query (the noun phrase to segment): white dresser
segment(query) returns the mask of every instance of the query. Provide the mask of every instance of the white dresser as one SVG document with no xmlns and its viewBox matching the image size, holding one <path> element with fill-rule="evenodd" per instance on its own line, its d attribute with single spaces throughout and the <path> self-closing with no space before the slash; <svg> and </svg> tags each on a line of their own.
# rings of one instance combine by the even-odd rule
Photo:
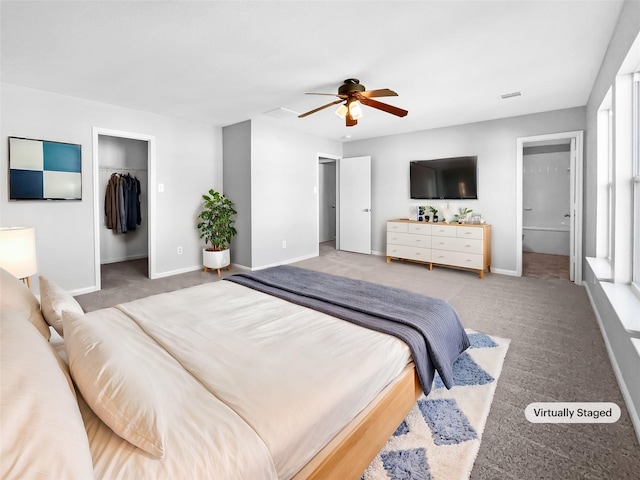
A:
<svg viewBox="0 0 640 480">
<path fill-rule="evenodd" d="M 480 278 L 484 277 L 484 270 L 490 271 L 490 225 L 427 223 L 404 219 L 387 221 L 387 264 L 394 258 L 428 264 L 430 271 L 434 265 L 448 266 L 478 271 Z"/>
</svg>

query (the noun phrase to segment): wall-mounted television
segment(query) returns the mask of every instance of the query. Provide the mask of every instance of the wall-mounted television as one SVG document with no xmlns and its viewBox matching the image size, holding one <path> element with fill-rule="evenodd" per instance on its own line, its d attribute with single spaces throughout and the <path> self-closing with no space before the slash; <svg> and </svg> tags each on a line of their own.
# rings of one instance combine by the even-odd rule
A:
<svg viewBox="0 0 640 480">
<path fill-rule="evenodd" d="M 14 137 L 9 137 L 9 200 L 82 200 L 81 145 L 60 142 Z"/>
<path fill-rule="evenodd" d="M 477 156 L 457 157 L 414 161 L 410 162 L 410 195 L 412 199 L 477 199 Z"/>
</svg>

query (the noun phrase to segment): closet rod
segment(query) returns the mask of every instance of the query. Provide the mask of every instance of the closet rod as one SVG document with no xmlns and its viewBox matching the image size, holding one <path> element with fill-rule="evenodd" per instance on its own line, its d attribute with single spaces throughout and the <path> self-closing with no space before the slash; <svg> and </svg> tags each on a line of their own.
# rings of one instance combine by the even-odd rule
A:
<svg viewBox="0 0 640 480">
<path fill-rule="evenodd" d="M 98 170 L 103 171 L 147 171 L 147 168 L 137 168 L 117 167 L 102 167 L 102 166 L 98 168 L 100 169 Z"/>
</svg>

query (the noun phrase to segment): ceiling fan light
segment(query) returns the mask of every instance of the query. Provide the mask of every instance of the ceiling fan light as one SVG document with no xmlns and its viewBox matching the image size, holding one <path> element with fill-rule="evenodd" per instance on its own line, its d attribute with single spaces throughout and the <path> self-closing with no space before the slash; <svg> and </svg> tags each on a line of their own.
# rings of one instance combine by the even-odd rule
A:
<svg viewBox="0 0 640 480">
<path fill-rule="evenodd" d="M 355 100 L 351 102 L 350 102 L 348 107 L 349 113 L 352 119 L 355 120 L 361 119 L 363 115 L 361 107 L 360 102 L 356 100 Z"/>
<path fill-rule="evenodd" d="M 349 110 L 345 104 L 341 104 L 337 109 L 335 112 L 336 115 L 343 119 L 345 118 Z"/>
</svg>

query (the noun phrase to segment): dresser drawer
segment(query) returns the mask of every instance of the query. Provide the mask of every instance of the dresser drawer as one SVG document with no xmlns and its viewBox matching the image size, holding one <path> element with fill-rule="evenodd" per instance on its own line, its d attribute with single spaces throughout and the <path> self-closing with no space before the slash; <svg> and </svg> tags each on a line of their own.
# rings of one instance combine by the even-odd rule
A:
<svg viewBox="0 0 640 480">
<path fill-rule="evenodd" d="M 408 224 L 408 232 L 411 233 L 425 235 L 431 235 L 432 230 L 432 226 L 428 224 L 422 224 L 410 223 L 412 224 Z"/>
<path fill-rule="evenodd" d="M 400 222 L 387 222 L 387 232 L 407 232 L 409 224 L 408 223 Z"/>
<path fill-rule="evenodd" d="M 462 238 L 466 238 L 482 240 L 483 236 L 484 229 L 475 227 L 457 227 L 457 237 Z"/>
<path fill-rule="evenodd" d="M 432 237 L 431 247 L 435 249 L 470 253 L 479 254 L 483 254 L 483 241 L 481 240 L 462 238 L 438 237 Z"/>
<path fill-rule="evenodd" d="M 387 244 L 387 256 L 420 261 L 429 262 L 431 257 L 431 250 L 428 248 L 424 248 L 401 245 Z"/>
<path fill-rule="evenodd" d="M 434 263 L 477 269 L 484 269 L 483 260 L 483 256 L 484 255 L 452 251 L 440 250 L 433 249 L 432 252 L 432 262 Z"/>
<path fill-rule="evenodd" d="M 431 229 L 431 235 L 435 236 L 448 237 L 457 237 L 457 226 L 440 225 L 434 224 Z"/>
<path fill-rule="evenodd" d="M 431 236 L 419 235 L 409 233 L 393 232 L 387 232 L 387 244 L 403 245 L 408 246 L 415 246 L 427 248 L 431 247 Z"/>
</svg>

